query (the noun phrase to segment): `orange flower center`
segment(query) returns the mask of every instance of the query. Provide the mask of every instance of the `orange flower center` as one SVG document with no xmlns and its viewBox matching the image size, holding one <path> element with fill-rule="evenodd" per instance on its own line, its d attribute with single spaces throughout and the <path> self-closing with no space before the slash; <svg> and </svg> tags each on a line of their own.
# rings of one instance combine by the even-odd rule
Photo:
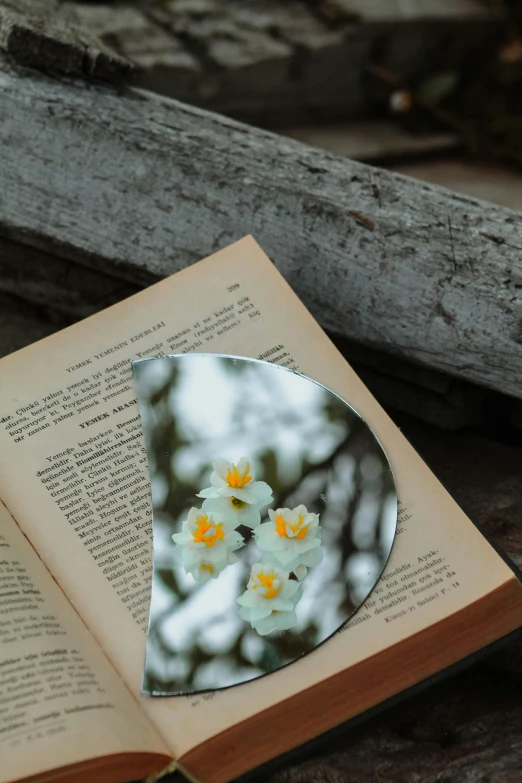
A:
<svg viewBox="0 0 522 783">
<path fill-rule="evenodd" d="M 231 488 L 237 488 L 241 489 L 247 484 L 252 481 L 252 476 L 249 475 L 250 469 L 250 464 L 248 463 L 246 468 L 243 474 L 241 474 L 236 465 L 232 469 L 228 468 L 227 475 L 226 481 Z"/>
<path fill-rule="evenodd" d="M 261 586 L 265 588 L 266 590 L 264 597 L 268 599 L 274 598 L 278 593 L 280 587 L 274 587 L 274 574 L 272 573 L 270 574 L 260 573 L 257 575 L 257 579 Z M 254 584 L 252 589 L 257 589 L 259 585 Z"/>
<path fill-rule="evenodd" d="M 207 515 L 196 519 L 196 530 L 193 534 L 193 539 L 195 543 L 203 543 L 209 547 L 213 547 L 216 541 L 224 539 L 224 532 L 222 528 L 222 523 L 215 525 L 211 522 L 209 520 Z"/>
<path fill-rule="evenodd" d="M 201 565 L 201 569 L 204 570 L 208 571 L 211 574 L 215 573 L 214 572 L 214 567 L 212 564 L 208 563 L 202 563 Z"/>
<path fill-rule="evenodd" d="M 277 534 L 281 537 L 303 539 L 306 537 L 308 530 L 308 526 L 302 526 L 304 515 L 300 515 L 298 518 L 298 522 L 293 525 L 285 522 L 281 514 L 278 514 L 275 519 L 275 527 Z M 287 526 L 296 536 L 289 536 L 287 530 Z"/>
</svg>

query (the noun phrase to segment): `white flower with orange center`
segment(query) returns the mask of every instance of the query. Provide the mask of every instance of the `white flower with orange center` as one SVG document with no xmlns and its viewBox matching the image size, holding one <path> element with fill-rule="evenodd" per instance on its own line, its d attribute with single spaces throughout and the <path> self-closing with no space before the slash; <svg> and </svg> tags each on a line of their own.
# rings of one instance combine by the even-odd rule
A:
<svg viewBox="0 0 522 783">
<path fill-rule="evenodd" d="M 211 579 L 217 579 L 221 572 L 229 565 L 236 563 L 238 559 L 234 553 L 229 551 L 224 559 L 213 562 L 208 560 L 202 559 L 187 547 L 183 547 L 181 553 L 181 557 L 186 573 L 191 574 L 197 583 L 204 583 Z"/>
<path fill-rule="evenodd" d="M 215 515 L 228 521 L 236 528 L 241 525 L 245 525 L 250 528 L 254 529 L 258 526 L 261 520 L 261 515 L 260 511 L 263 506 L 268 504 L 273 499 L 270 495 L 263 504 L 249 504 L 233 496 L 227 497 L 209 498 L 204 501 L 202 508 L 206 511 L 214 513 Z"/>
<path fill-rule="evenodd" d="M 218 514 L 225 519 L 233 523 L 235 527 L 243 524 L 254 529 L 260 522 L 260 510 L 273 501 L 272 490 L 266 482 L 254 480 L 254 475 L 249 461 L 243 456 L 236 465 L 221 459 L 212 463 L 214 470 L 210 478 L 211 486 L 198 493 L 198 497 L 205 498 L 204 510 Z"/>
<path fill-rule="evenodd" d="M 289 572 L 265 564 L 256 563 L 252 567 L 250 577 L 246 591 L 236 600 L 240 605 L 239 614 L 242 619 L 251 623 L 252 628 L 261 635 L 265 635 L 274 630 L 287 630 L 297 622 L 295 607 L 301 596 L 299 590 L 300 586 L 299 582 L 289 579 Z"/>
<path fill-rule="evenodd" d="M 319 523 L 319 515 L 308 512 L 304 505 L 300 505 L 293 509 L 283 508 L 268 511 L 270 520 L 256 528 L 255 534 L 258 547 L 265 553 L 264 562 L 293 572 L 300 581 L 305 577 L 308 568 L 319 564 L 323 558 L 323 552 L 321 548 L 321 529 Z"/>
<path fill-rule="evenodd" d="M 216 578 L 227 565 L 237 562 L 237 557 L 232 553 L 243 545 L 244 540 L 231 523 L 213 514 L 202 509 L 192 508 L 183 524 L 181 533 L 175 534 L 171 537 L 176 544 L 175 551 L 181 559 L 187 573 L 191 573 L 197 581 L 202 582 L 212 578 Z"/>
</svg>

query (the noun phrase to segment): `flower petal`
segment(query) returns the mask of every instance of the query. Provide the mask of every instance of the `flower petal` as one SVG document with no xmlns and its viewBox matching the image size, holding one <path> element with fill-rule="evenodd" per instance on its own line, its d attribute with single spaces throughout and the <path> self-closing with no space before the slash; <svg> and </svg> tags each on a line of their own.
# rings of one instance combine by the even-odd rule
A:
<svg viewBox="0 0 522 783">
<path fill-rule="evenodd" d="M 265 481 L 257 481 L 245 486 L 245 490 L 248 490 L 253 498 L 254 502 L 262 503 L 263 506 L 273 501 L 272 490 L 270 486 Z"/>
<path fill-rule="evenodd" d="M 274 627 L 279 630 L 287 630 L 297 623 L 297 617 L 294 611 L 287 612 L 275 613 L 271 617 Z"/>
<path fill-rule="evenodd" d="M 250 468 L 250 460 L 246 457 L 241 457 L 237 464 L 238 472 L 242 475 L 248 472 L 253 478 L 253 473 Z"/>
<path fill-rule="evenodd" d="M 252 529 L 257 528 L 260 522 L 261 518 L 259 508 L 257 504 L 247 505 L 239 512 L 238 516 L 240 520 L 240 523 Z"/>
<path fill-rule="evenodd" d="M 233 464 L 223 459 L 220 459 L 213 462 L 212 466 L 215 472 L 219 478 L 226 482 L 226 480 L 229 469 L 233 469 Z"/>
<path fill-rule="evenodd" d="M 273 538 L 269 538 L 268 536 L 263 536 L 265 537 L 256 538 L 256 542 L 259 548 L 264 552 L 276 552 L 283 549 L 278 541 Z"/>
<path fill-rule="evenodd" d="M 258 634 L 262 636 L 266 635 L 271 632 L 274 628 L 272 617 L 270 617 L 261 620 L 255 623 L 256 624 L 252 623 L 252 627 L 256 630 Z"/>
<path fill-rule="evenodd" d="M 289 580 L 284 586 L 281 592 L 284 599 L 289 599 L 293 597 L 299 590 L 300 586 L 300 582 L 293 580 Z"/>
<path fill-rule="evenodd" d="M 238 603 L 242 606 L 246 607 L 251 608 L 257 605 L 257 599 L 255 595 L 252 590 L 247 590 L 243 594 L 236 599 L 237 603 Z"/>
<path fill-rule="evenodd" d="M 272 608 L 267 605 L 261 604 L 250 609 L 250 622 L 256 622 L 270 616 L 272 612 Z M 265 603 L 266 604 L 270 603 L 267 600 Z"/>
<path fill-rule="evenodd" d="M 272 607 L 272 611 L 277 612 L 293 611 L 295 604 L 294 600 L 286 600 L 282 598 L 278 597 L 271 601 Z"/>
<path fill-rule="evenodd" d="M 288 549 L 282 549 L 284 550 L 274 552 L 275 557 L 276 556 L 282 567 L 287 568 L 288 564 L 292 562 L 295 558 L 295 552 Z"/>
<path fill-rule="evenodd" d="M 196 569 L 190 573 L 197 582 L 202 584 L 208 581 L 212 577 L 211 572 L 198 569 Z"/>
<path fill-rule="evenodd" d="M 321 547 L 319 547 L 311 550 L 303 555 L 302 561 L 305 566 L 311 567 L 315 566 L 322 562 L 324 557 L 324 553 Z"/>
<path fill-rule="evenodd" d="M 218 487 L 210 487 L 202 490 L 196 494 L 196 497 L 203 498 L 215 498 L 220 497 L 220 493 Z"/>
</svg>

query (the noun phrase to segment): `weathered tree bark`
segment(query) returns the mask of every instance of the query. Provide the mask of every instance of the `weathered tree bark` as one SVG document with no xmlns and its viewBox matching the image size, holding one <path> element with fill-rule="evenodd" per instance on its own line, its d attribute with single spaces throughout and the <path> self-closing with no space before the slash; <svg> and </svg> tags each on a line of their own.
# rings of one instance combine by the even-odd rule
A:
<svg viewBox="0 0 522 783">
<path fill-rule="evenodd" d="M 147 93 L 48 78 L 3 63 L 0 72 L 0 237 L 43 251 L 42 264 L 49 255 L 99 271 L 102 277 L 143 285 L 175 271 L 252 232 L 317 319 L 330 331 L 522 398 L 520 375 L 522 348 L 522 215 L 328 154 L 233 121 Z M 55 279 L 55 286 L 80 303 L 83 292 Z M 52 286 L 44 292 L 51 305 Z M 9 267 L 9 253 L 1 261 Z"/>
</svg>

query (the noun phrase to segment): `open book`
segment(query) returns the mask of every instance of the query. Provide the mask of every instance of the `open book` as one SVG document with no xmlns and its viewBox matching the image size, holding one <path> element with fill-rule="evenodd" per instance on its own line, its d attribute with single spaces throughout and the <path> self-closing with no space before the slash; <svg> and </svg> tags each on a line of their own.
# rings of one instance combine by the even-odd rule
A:
<svg viewBox="0 0 522 783">
<path fill-rule="evenodd" d="M 456 505 L 354 373 L 251 237 L 244 240 L 111 308 L 0 361 L 0 783 L 22 779 L 127 781 L 160 771 L 175 760 L 203 783 L 223 783 L 388 699 L 511 632 L 522 624 L 522 587 L 513 572 Z M 392 464 L 400 499 L 398 535 L 384 574 L 365 605 L 340 632 L 302 659 L 266 677 L 219 692 L 161 699 L 140 697 L 151 578 L 151 519 L 147 465 L 130 363 L 134 359 L 195 350 L 260 358 L 301 370 L 350 402 L 377 434 Z"/>
</svg>

